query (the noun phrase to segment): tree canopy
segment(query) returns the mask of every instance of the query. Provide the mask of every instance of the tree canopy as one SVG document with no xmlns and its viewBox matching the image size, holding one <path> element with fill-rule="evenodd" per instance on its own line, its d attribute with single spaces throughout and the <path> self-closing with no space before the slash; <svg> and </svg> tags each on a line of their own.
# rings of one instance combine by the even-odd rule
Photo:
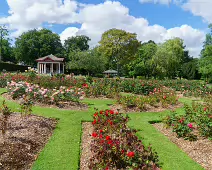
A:
<svg viewBox="0 0 212 170">
<path fill-rule="evenodd" d="M 0 54 L 1 58 L 0 60 L 2 61 L 6 61 L 15 62 L 15 58 L 13 54 L 13 48 L 11 46 L 10 40 L 11 41 L 9 37 L 9 33 L 8 29 L 4 26 L 0 26 Z"/>
<path fill-rule="evenodd" d="M 202 51 L 201 50 L 201 55 L 199 63 L 199 72 L 202 73 L 203 77 L 207 80 L 212 81 L 212 24 L 209 24 L 209 26 L 210 32 L 207 34 L 206 35 Z"/>
<path fill-rule="evenodd" d="M 88 37 L 84 35 L 81 35 L 77 36 L 69 37 L 69 38 L 65 40 L 64 44 L 64 48 L 65 48 L 67 54 L 68 54 L 72 51 L 77 51 L 75 50 L 82 51 L 87 51 L 89 49 L 89 45 L 88 43 L 91 39 Z"/>
<path fill-rule="evenodd" d="M 22 61 L 26 64 L 33 65 L 37 62 L 34 61 L 38 58 L 51 54 L 58 56 L 58 57 L 63 56 L 63 47 L 61 43 L 59 35 L 49 30 L 45 29 L 38 30 L 34 29 L 24 33 L 19 37 L 16 39 L 15 46 L 15 55 L 18 61 Z"/>
<path fill-rule="evenodd" d="M 94 48 L 94 49 L 86 51 L 80 51 L 74 52 L 73 58 L 72 59 L 68 64 L 68 68 L 70 69 L 81 70 L 85 70 L 88 74 L 97 75 L 95 74 L 100 74 L 104 71 L 105 67 L 106 61 L 105 57 L 99 52 L 97 48 Z"/>
<path fill-rule="evenodd" d="M 108 61 L 109 68 L 117 69 L 117 71 L 121 70 L 124 66 L 125 64 L 129 63 L 129 61 L 133 59 L 135 54 L 136 53 L 138 48 L 141 44 L 140 43 L 137 39 L 137 35 L 134 33 L 130 33 L 123 30 L 117 29 L 110 29 L 102 34 L 102 37 L 99 43 L 100 44 L 99 49 L 99 50 L 103 55 L 107 57 Z"/>
</svg>

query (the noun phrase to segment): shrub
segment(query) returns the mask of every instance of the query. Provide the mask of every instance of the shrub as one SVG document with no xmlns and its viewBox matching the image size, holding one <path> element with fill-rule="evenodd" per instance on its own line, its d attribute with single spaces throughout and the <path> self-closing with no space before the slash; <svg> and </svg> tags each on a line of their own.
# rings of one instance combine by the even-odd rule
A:
<svg viewBox="0 0 212 170">
<path fill-rule="evenodd" d="M 150 146 L 145 148 L 141 140 L 139 140 L 135 134 L 137 132 L 134 130 L 132 130 L 127 127 L 128 117 L 124 117 L 116 111 L 116 113 L 112 110 L 107 110 L 105 111 L 101 111 L 97 112 L 93 115 L 94 119 L 92 123 L 94 127 L 94 131 L 92 134 L 93 140 L 91 144 L 91 148 L 93 155 L 91 159 L 90 158 L 89 168 L 94 170 L 101 169 L 155 169 L 159 170 L 159 163 L 157 153 L 153 151 Z"/>
<path fill-rule="evenodd" d="M 192 133 L 194 128 L 198 130 L 200 135 L 207 138 L 212 139 L 212 115 L 207 103 L 203 104 L 202 104 L 194 102 L 193 101 L 192 106 L 186 105 L 184 105 L 185 113 L 184 115 L 179 115 L 175 112 L 174 112 L 170 115 L 165 117 L 163 122 L 164 122 L 167 127 L 171 127 L 174 132 L 176 132 L 178 137 L 183 137 L 186 139 L 192 140 L 196 140 L 197 138 L 197 136 Z"/>
<path fill-rule="evenodd" d="M 2 115 L 2 120 L 0 117 L 0 119 L 2 123 L 1 127 L 0 125 L 2 133 L 4 142 L 5 142 L 4 138 L 5 138 L 6 131 L 7 129 L 8 119 L 11 113 L 12 113 L 10 109 L 6 104 L 5 100 L 3 100 L 2 106 L 0 108 L 0 112 Z"/>
<path fill-rule="evenodd" d="M 158 105 L 160 105 L 165 108 L 171 105 L 177 104 L 177 97 L 174 91 L 161 90 L 156 88 L 150 93 L 150 94 L 146 96 L 128 95 L 117 95 L 117 101 L 126 108 L 133 108 L 133 107 L 137 108 L 141 111 L 145 110 L 147 105 L 153 106 L 154 107 L 158 107 Z"/>
<path fill-rule="evenodd" d="M 62 86 L 58 89 L 48 89 L 41 87 L 37 85 L 32 84 L 25 82 L 21 82 L 17 83 L 12 81 L 12 82 L 7 85 L 8 94 L 12 96 L 12 98 L 16 99 L 18 98 L 22 98 L 25 96 L 30 100 L 31 100 L 34 102 L 38 102 L 48 104 L 55 104 L 57 105 L 61 103 L 59 102 L 66 102 L 68 101 L 80 103 L 79 102 L 82 98 L 83 100 L 84 93 L 82 89 L 81 88 L 71 87 L 67 88 Z"/>
</svg>

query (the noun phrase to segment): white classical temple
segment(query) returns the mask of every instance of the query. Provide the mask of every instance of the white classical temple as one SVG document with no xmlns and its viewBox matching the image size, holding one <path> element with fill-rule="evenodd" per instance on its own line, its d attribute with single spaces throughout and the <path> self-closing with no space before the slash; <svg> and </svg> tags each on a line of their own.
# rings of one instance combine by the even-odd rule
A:
<svg viewBox="0 0 212 170">
<path fill-rule="evenodd" d="M 37 64 L 38 73 L 41 74 L 51 74 L 49 73 L 57 74 L 64 73 L 64 58 L 59 58 L 51 54 L 51 55 L 46 56 L 38 59 L 35 61 L 39 62 Z"/>
</svg>

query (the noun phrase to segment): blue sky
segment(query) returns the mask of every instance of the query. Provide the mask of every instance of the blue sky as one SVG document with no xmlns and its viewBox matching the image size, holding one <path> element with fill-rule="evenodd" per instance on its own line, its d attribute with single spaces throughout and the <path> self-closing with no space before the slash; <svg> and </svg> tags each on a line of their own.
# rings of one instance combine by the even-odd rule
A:
<svg viewBox="0 0 212 170">
<path fill-rule="evenodd" d="M 190 53 L 195 57 L 197 57 L 202 47 L 202 43 L 204 40 L 205 34 L 207 31 L 207 26 L 212 20 L 212 13 L 209 7 L 212 3 L 210 0 L 204 0 L 202 3 L 195 0 L 120 0 L 113 1 L 95 0 L 80 0 L 76 1 L 72 0 L 35 0 L 31 1 L 27 0 L 22 0 L 18 2 L 15 0 L 1 0 L 0 5 L 0 25 L 7 25 L 10 30 L 12 37 L 16 37 L 25 31 L 35 28 L 47 28 L 59 34 L 62 41 L 71 36 L 83 34 L 89 36 L 92 40 L 90 43 L 91 47 L 97 45 L 102 33 L 108 29 L 113 28 L 125 29 L 127 31 L 137 33 L 139 41 L 147 41 L 151 39 L 159 43 L 164 41 L 169 38 L 178 37 L 182 38 Z M 9 10 L 13 12 L 9 14 Z"/>
</svg>

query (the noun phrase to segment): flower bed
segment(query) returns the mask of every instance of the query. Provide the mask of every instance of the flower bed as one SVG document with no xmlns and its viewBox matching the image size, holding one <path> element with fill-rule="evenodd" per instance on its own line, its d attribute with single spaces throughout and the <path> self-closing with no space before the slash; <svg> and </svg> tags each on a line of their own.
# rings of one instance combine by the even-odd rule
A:
<svg viewBox="0 0 212 170">
<path fill-rule="evenodd" d="M 190 96 L 201 97 L 212 93 L 212 89 L 206 86 L 206 83 L 200 81 L 192 80 L 150 80 L 128 79 L 121 79 L 117 78 L 115 79 L 107 78 L 77 77 L 73 75 L 58 75 L 52 77 L 48 76 L 40 75 L 36 75 L 34 71 L 30 71 L 30 68 L 29 71 L 25 73 L 20 73 L 14 74 L 6 73 L 0 74 L 1 79 L 0 80 L 0 87 L 5 87 L 7 81 L 13 81 L 17 82 L 22 81 L 26 81 L 35 84 L 37 84 L 42 87 L 51 89 L 55 88 L 59 88 L 60 86 L 64 86 L 68 87 L 73 86 L 78 87 L 82 87 L 83 84 L 88 84 L 88 89 L 86 93 L 89 96 L 93 96 L 97 97 L 103 95 L 103 96 L 112 97 L 114 96 L 114 92 L 124 92 L 142 95 L 147 95 L 154 91 L 155 88 L 159 88 L 166 87 L 182 93 L 186 96 Z"/>
<path fill-rule="evenodd" d="M 154 170 L 160 169 L 159 166 L 157 153 L 152 151 L 151 147 L 145 148 L 141 140 L 138 139 L 136 135 L 135 136 L 136 131 L 128 128 L 126 124 L 127 124 L 128 118 L 123 116 L 117 112 L 116 113 L 112 110 L 108 110 L 102 111 L 97 112 L 93 115 L 94 119 L 92 123 L 94 127 L 94 130 L 92 134 L 93 139 L 91 145 L 92 157 L 90 160 L 89 168 L 94 170 L 101 169 L 107 169 L 105 170 L 114 169 L 156 169 Z"/>
<path fill-rule="evenodd" d="M 69 104 L 66 102 L 71 102 L 73 103 L 80 104 L 80 100 L 82 100 L 84 96 L 84 93 L 82 89 L 81 88 L 71 87 L 67 88 L 62 86 L 58 89 L 49 89 L 43 88 L 38 85 L 31 84 L 26 82 L 21 82 L 17 83 L 12 81 L 11 83 L 7 83 L 7 89 L 8 93 L 12 98 L 13 99 L 20 99 L 27 96 L 29 99 L 36 103 L 40 103 L 50 105 L 56 105 L 60 107 L 64 107 L 64 105 Z"/>
<path fill-rule="evenodd" d="M 175 112 L 174 112 L 170 115 L 164 118 L 164 123 L 168 128 L 172 128 L 173 132 L 177 132 L 176 133 L 178 137 L 182 137 L 191 141 L 196 140 L 197 140 L 198 136 L 202 136 L 206 138 L 212 139 L 212 100 L 209 100 L 209 101 L 203 104 L 201 104 L 193 102 L 192 106 L 185 105 L 185 115 L 179 115 Z"/>
<path fill-rule="evenodd" d="M 152 108 L 168 108 L 169 106 L 173 106 L 178 104 L 178 98 L 174 91 L 162 89 L 162 90 L 159 88 L 155 88 L 150 94 L 146 96 L 130 95 L 119 95 L 117 98 L 117 102 L 123 106 L 125 110 L 133 111 L 146 111 Z"/>
</svg>

